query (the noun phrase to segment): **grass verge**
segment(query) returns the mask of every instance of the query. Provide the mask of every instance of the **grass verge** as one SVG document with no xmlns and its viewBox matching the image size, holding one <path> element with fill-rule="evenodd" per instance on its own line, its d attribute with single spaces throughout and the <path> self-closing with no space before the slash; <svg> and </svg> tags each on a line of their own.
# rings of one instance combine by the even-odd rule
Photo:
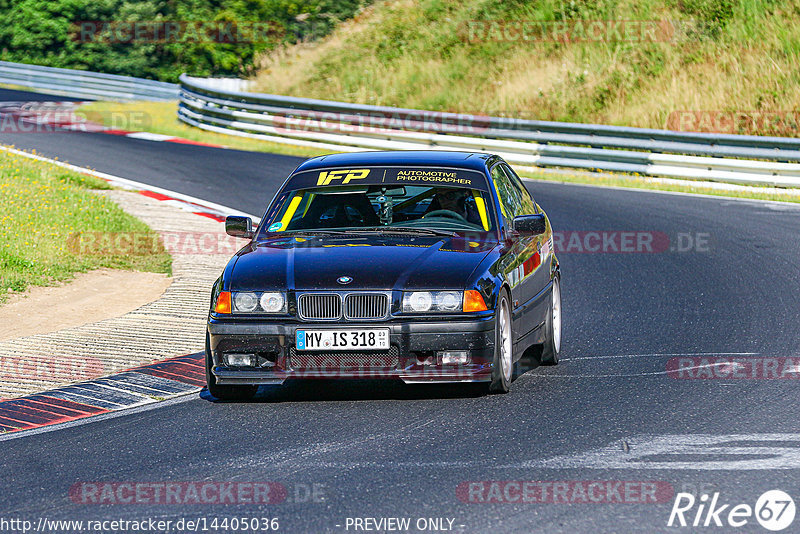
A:
<svg viewBox="0 0 800 534">
<path fill-rule="evenodd" d="M 519 175 L 524 178 L 541 181 L 582 184 L 603 187 L 612 187 L 685 193 L 708 195 L 713 196 L 800 203 L 800 195 L 783 193 L 777 188 L 759 188 L 746 186 L 742 189 L 718 189 L 710 187 L 708 182 L 684 180 L 680 184 L 659 182 L 657 178 L 651 178 L 627 175 L 601 174 L 594 175 L 586 174 L 564 174 L 527 172 L 518 170 Z"/>
<path fill-rule="evenodd" d="M 0 151 L 0 204 L 3 208 L 0 219 L 0 302 L 5 301 L 9 293 L 23 291 L 31 285 L 51 285 L 71 278 L 73 274 L 103 267 L 171 274 L 171 257 L 160 245 L 153 254 L 131 254 L 111 249 L 106 255 L 80 254 L 69 246 L 70 238 L 80 233 L 128 233 L 158 238 L 146 224 L 125 212 L 113 202 L 98 194 L 97 190 L 110 189 L 109 185 L 100 179 L 66 170 L 56 166 Z"/>
<path fill-rule="evenodd" d="M 690 130 L 788 136 L 798 136 L 797 104 L 800 100 L 797 66 L 800 61 L 800 6 L 797 1 L 753 0 L 581 0 L 536 2 L 483 0 L 388 0 L 376 2 L 323 39 L 265 53 L 255 82 L 259 92 L 345 101 L 421 109 L 499 115 L 533 119 L 662 128 L 666 126 Z"/>
<path fill-rule="evenodd" d="M 282 154 L 303 157 L 310 157 L 330 153 L 330 151 L 251 139 L 205 131 L 179 122 L 176 117 L 177 102 L 142 102 L 130 103 L 94 102 L 81 107 L 79 111 L 86 114 L 87 119 L 102 123 L 110 128 L 157 133 L 190 139 L 194 141 L 225 146 L 234 149 Z M 685 180 L 683 184 L 663 183 L 651 178 L 628 175 L 605 175 L 537 173 L 519 172 L 525 177 L 540 180 L 585 184 L 590 185 L 680 192 L 752 199 L 800 202 L 800 196 L 760 191 L 756 188 L 737 190 L 721 190 L 706 186 L 707 182 Z"/>
<path fill-rule="evenodd" d="M 87 120 L 98 123 L 113 129 L 136 131 L 144 131 L 188 139 L 197 142 L 223 146 L 234 149 L 282 154 L 303 157 L 309 157 L 330 153 L 330 151 L 247 138 L 213 132 L 193 127 L 181 122 L 177 118 L 177 101 L 167 101 L 163 102 L 132 102 L 128 103 L 106 102 L 93 102 L 80 107 L 78 113 L 86 116 Z"/>
</svg>

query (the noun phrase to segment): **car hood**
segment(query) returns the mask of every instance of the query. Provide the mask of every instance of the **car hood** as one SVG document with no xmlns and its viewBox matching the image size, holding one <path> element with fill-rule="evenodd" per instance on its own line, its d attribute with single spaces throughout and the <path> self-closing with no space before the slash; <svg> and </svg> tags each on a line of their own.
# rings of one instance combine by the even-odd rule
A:
<svg viewBox="0 0 800 534">
<path fill-rule="evenodd" d="M 429 236 L 346 236 L 326 236 L 322 237 L 285 238 L 252 244 L 242 249 L 234 259 L 230 285 L 231 290 L 296 289 L 303 290 L 334 289 L 452 289 L 463 288 L 480 262 L 497 243 L 491 241 Z M 341 277 L 349 277 L 353 280 L 345 285 L 336 282 Z"/>
</svg>

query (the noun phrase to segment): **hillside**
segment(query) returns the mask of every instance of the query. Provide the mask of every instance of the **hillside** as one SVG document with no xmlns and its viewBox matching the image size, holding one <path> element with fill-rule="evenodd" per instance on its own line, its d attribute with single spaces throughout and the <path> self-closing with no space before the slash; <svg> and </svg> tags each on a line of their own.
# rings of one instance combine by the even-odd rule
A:
<svg viewBox="0 0 800 534">
<path fill-rule="evenodd" d="M 376 3 L 354 19 L 342 24 L 327 38 L 312 44 L 297 45 L 263 54 L 259 62 L 258 91 L 374 104 L 501 115 L 548 120 L 604 123 L 648 127 L 797 136 L 800 105 L 800 2 L 796 0 L 589 0 L 521 2 L 498 2 L 494 0 L 389 0 Z"/>
</svg>

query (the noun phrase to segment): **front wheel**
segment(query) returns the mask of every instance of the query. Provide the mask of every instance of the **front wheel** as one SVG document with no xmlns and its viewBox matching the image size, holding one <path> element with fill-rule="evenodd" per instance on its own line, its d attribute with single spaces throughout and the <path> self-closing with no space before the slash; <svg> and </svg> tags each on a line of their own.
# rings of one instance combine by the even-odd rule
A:
<svg viewBox="0 0 800 534">
<path fill-rule="evenodd" d="M 549 312 L 546 321 L 546 338 L 544 342 L 541 358 L 541 365 L 557 365 L 559 361 L 559 357 L 561 344 L 562 324 L 561 311 L 562 311 L 560 285 L 559 276 L 554 276 L 553 282 Z"/>
<path fill-rule="evenodd" d="M 212 371 L 213 365 L 213 360 L 210 349 L 209 337 L 207 332 L 205 347 L 205 367 L 207 387 L 210 394 L 220 400 L 248 400 L 254 397 L 258 389 L 258 385 L 218 385 L 215 376 Z"/>
<path fill-rule="evenodd" d="M 513 347 L 509 301 L 506 290 L 502 290 L 499 295 L 495 323 L 495 345 L 491 379 L 489 389 L 490 393 L 508 393 L 513 373 Z"/>
</svg>

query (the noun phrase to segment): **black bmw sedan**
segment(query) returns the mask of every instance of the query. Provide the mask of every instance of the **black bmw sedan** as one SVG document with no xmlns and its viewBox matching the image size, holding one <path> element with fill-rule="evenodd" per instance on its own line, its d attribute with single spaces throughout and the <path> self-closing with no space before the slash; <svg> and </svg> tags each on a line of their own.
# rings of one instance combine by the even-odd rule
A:
<svg viewBox="0 0 800 534">
<path fill-rule="evenodd" d="M 206 373 L 209 392 L 220 400 L 252 398 L 260 384 L 277 385 L 294 378 L 394 378 L 408 383 L 485 382 L 490 392 L 507 393 L 520 357 L 532 357 L 545 366 L 558 363 L 561 340 L 560 272 L 550 222 L 511 167 L 497 155 L 443 151 L 339 153 L 304 161 L 284 182 L 255 229 L 250 218 L 230 216 L 226 221 L 226 233 L 249 241 L 230 261 L 213 287 L 206 339 Z"/>
</svg>

